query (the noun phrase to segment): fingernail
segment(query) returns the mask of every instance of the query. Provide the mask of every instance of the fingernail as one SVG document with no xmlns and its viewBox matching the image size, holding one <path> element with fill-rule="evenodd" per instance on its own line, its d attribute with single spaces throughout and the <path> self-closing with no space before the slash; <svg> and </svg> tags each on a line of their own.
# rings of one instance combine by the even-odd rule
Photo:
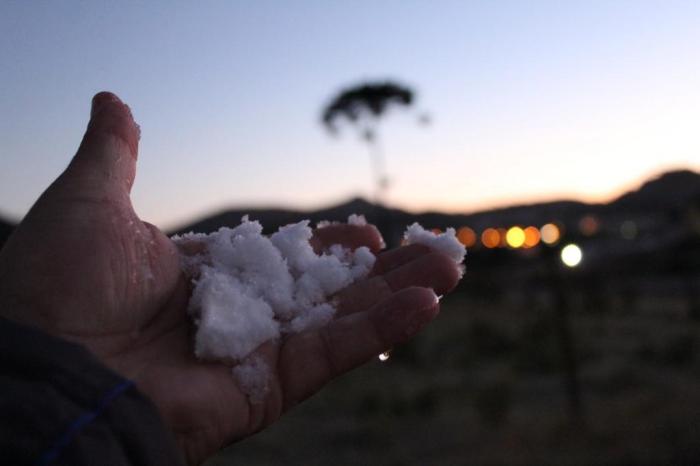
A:
<svg viewBox="0 0 700 466">
<path fill-rule="evenodd" d="M 386 309 L 382 318 L 382 327 L 387 332 L 386 337 L 388 341 L 399 343 L 407 340 L 412 337 L 430 322 L 439 313 L 439 307 L 434 303 L 424 307 L 419 307 L 409 306 L 405 307 L 393 306 Z"/>
<path fill-rule="evenodd" d="M 408 312 L 405 318 L 404 335 L 406 339 L 413 337 L 415 335 L 433 319 L 437 313 L 436 309 L 433 305 L 432 307 L 414 311 L 412 312 Z"/>
<path fill-rule="evenodd" d="M 102 110 L 107 104 L 117 102 L 121 102 L 119 98 L 115 95 L 109 92 L 100 92 L 94 96 L 92 100 L 91 113 L 91 119 Z"/>
<path fill-rule="evenodd" d="M 379 244 L 380 250 L 382 250 L 386 249 L 387 245 L 381 233 L 378 228 L 374 225 L 371 225 L 376 232 L 378 236 L 380 241 L 380 246 Z"/>
</svg>

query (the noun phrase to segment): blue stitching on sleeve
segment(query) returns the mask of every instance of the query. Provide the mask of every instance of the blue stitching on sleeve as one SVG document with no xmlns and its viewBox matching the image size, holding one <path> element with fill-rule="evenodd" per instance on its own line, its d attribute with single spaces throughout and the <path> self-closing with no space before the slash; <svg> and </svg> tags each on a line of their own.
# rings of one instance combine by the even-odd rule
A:
<svg viewBox="0 0 700 466">
<path fill-rule="evenodd" d="M 84 428 L 96 418 L 120 395 L 135 384 L 130 380 L 125 380 L 106 393 L 94 410 L 83 414 L 73 421 L 67 429 L 48 451 L 46 451 L 37 461 L 36 465 L 47 465 L 54 461 L 59 456 L 61 452 L 80 432 Z"/>
</svg>

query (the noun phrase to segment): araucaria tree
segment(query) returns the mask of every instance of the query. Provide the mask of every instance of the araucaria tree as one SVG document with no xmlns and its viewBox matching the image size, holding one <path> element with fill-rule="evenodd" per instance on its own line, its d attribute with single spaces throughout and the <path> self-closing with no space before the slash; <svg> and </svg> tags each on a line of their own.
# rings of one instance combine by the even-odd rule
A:
<svg viewBox="0 0 700 466">
<path fill-rule="evenodd" d="M 408 107 L 414 102 L 414 90 L 390 81 L 385 82 L 366 82 L 340 91 L 323 110 L 322 117 L 322 124 L 333 134 L 337 134 L 339 130 L 337 124 L 338 120 L 345 120 L 358 129 L 360 138 L 368 144 L 374 172 L 376 187 L 375 197 L 377 202 L 382 202 L 389 184 L 389 179 L 386 173 L 384 158 L 378 140 L 378 123 L 389 107 Z"/>
</svg>

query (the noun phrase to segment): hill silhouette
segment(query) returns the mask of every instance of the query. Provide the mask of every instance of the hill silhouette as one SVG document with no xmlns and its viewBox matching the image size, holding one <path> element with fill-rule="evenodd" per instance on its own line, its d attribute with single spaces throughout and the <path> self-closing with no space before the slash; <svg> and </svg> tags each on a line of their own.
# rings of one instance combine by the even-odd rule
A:
<svg viewBox="0 0 700 466">
<path fill-rule="evenodd" d="M 441 228 L 466 225 L 478 230 L 493 226 L 540 224 L 555 220 L 564 225 L 575 225 L 583 215 L 598 215 L 602 217 L 617 217 L 662 214 L 671 210 L 678 210 L 700 199 L 700 174 L 687 170 L 680 170 L 663 174 L 643 184 L 639 189 L 627 193 L 607 204 L 594 204 L 568 200 L 519 205 L 467 214 L 451 214 L 436 212 L 413 213 L 373 204 L 361 198 L 355 198 L 341 204 L 312 211 L 274 209 L 250 209 L 240 208 L 217 213 L 176 229 L 173 233 L 183 233 L 191 231 L 212 232 L 223 226 L 231 227 L 239 224 L 244 214 L 262 222 L 268 232 L 276 230 L 279 226 L 304 219 L 309 219 L 313 222 L 324 220 L 344 222 L 351 213 L 363 214 L 369 222 L 377 224 L 382 231 L 393 225 L 401 225 L 402 229 L 406 224 L 417 221 L 427 228 Z"/>
<path fill-rule="evenodd" d="M 312 211 L 273 208 L 253 209 L 243 207 L 223 211 L 177 228 L 170 232 L 179 234 L 193 231 L 209 233 L 223 226 L 232 227 L 239 224 L 244 215 L 261 222 L 269 234 L 280 226 L 306 219 L 314 223 L 324 220 L 335 221 L 345 221 L 350 214 L 364 214 L 368 221 L 377 225 L 391 244 L 397 242 L 401 233 L 407 224 L 417 221 L 427 228 L 457 227 L 467 225 L 476 230 L 494 226 L 541 224 L 555 220 L 569 228 L 575 227 L 583 215 L 595 215 L 606 219 L 639 218 L 648 221 L 671 216 L 677 219 L 683 216 L 683 212 L 692 206 L 700 207 L 700 174 L 689 170 L 678 170 L 662 174 L 642 184 L 639 189 L 628 192 L 607 204 L 593 204 L 569 200 L 519 205 L 465 214 L 450 214 L 433 211 L 414 213 L 371 203 L 361 198 L 353 198 L 346 202 Z M 0 247 L 6 240 L 16 225 L 0 217 Z"/>
<path fill-rule="evenodd" d="M 4 219 L 0 218 L 0 249 L 2 247 L 14 229 L 15 225 Z"/>
<path fill-rule="evenodd" d="M 665 173 L 644 183 L 639 189 L 626 193 L 612 203 L 611 205 L 617 208 L 636 210 L 651 210 L 668 208 L 679 209 L 688 203 L 700 198 L 700 175 L 690 170 L 678 170 Z"/>
</svg>

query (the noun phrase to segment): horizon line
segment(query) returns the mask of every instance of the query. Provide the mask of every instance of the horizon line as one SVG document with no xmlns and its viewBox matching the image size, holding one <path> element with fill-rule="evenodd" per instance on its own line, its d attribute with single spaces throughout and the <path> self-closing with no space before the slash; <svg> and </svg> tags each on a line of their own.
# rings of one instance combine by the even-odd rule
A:
<svg viewBox="0 0 700 466">
<path fill-rule="evenodd" d="M 690 171 L 700 176 L 700 172 L 689 164 L 683 166 L 675 165 L 656 170 L 645 176 L 640 177 L 636 180 L 625 183 L 619 188 L 605 195 L 570 193 L 549 194 L 530 196 L 526 199 L 514 200 L 493 200 L 471 206 L 467 209 L 459 208 L 450 208 L 450 206 L 413 208 L 404 203 L 398 202 L 385 203 L 385 207 L 392 209 L 399 209 L 411 214 L 417 215 L 429 213 L 440 213 L 452 215 L 463 215 L 467 216 L 512 208 L 522 207 L 561 202 L 574 202 L 589 205 L 604 205 L 612 203 L 624 195 L 638 190 L 645 184 L 666 174 L 681 171 Z M 376 206 L 377 202 L 362 194 L 357 193 L 348 195 L 313 205 L 287 204 L 283 201 L 254 201 L 244 204 L 229 204 L 209 209 L 208 212 L 192 217 L 188 220 L 170 223 L 162 228 L 166 231 L 174 231 L 214 216 L 228 212 L 248 209 L 253 210 L 281 210 L 302 213 L 311 213 L 321 210 L 330 209 L 350 202 L 354 200 L 360 200 Z"/>
<path fill-rule="evenodd" d="M 623 184 L 618 188 L 606 194 L 565 193 L 567 192 L 530 195 L 526 198 L 496 198 L 463 207 L 456 205 L 452 206 L 448 204 L 419 207 L 412 207 L 409 203 L 393 200 L 384 204 L 388 208 L 403 210 L 408 213 L 418 215 L 428 213 L 441 213 L 453 215 L 472 215 L 511 208 L 553 203 L 560 202 L 575 202 L 591 205 L 603 205 L 611 203 L 625 194 L 639 189 L 646 183 L 666 174 L 679 171 L 689 171 L 700 175 L 700 171 L 691 164 L 681 166 L 677 165 L 662 167 Z M 319 210 L 329 209 L 358 199 L 373 205 L 378 204 L 371 197 L 361 193 L 352 193 L 313 205 L 305 204 L 290 204 L 280 200 L 270 201 L 266 200 L 256 201 L 249 201 L 238 204 L 234 203 L 212 207 L 186 219 L 169 222 L 158 226 L 162 231 L 174 231 L 186 226 L 229 211 L 244 210 L 282 210 L 303 213 L 312 213 Z M 20 223 L 23 217 L 17 220 L 0 212 L 0 221 L 16 226 Z"/>
</svg>

